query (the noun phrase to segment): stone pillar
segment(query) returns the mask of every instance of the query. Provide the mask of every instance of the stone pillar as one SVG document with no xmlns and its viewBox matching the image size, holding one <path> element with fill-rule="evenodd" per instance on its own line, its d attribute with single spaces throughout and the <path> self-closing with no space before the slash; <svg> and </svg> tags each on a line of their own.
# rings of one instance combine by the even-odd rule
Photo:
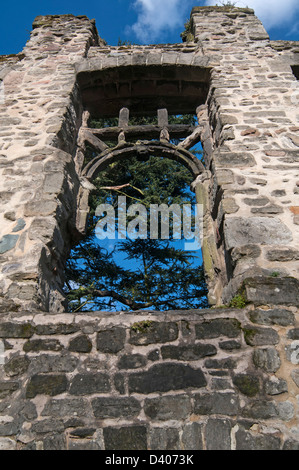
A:
<svg viewBox="0 0 299 470">
<path fill-rule="evenodd" d="M 219 242 L 227 271 L 220 273 L 225 288 L 215 293 L 215 297 L 226 303 L 236 294 L 244 279 L 259 276 L 265 279 L 273 276 L 298 278 L 299 241 L 298 218 L 299 211 L 298 116 L 295 95 L 298 85 L 289 63 L 282 56 L 281 49 L 273 47 L 265 30 L 251 9 L 224 7 L 194 7 L 191 14 L 191 23 L 195 40 L 209 60 L 211 71 L 210 89 L 207 101 L 207 114 L 206 139 L 203 143 L 207 168 L 212 174 L 210 189 L 210 200 L 215 236 L 219 235 Z"/>
<path fill-rule="evenodd" d="M 78 236 L 75 229 L 76 198 L 80 185 L 73 162 L 78 129 L 81 124 L 82 109 L 76 80 L 75 65 L 86 56 L 90 45 L 98 45 L 98 36 L 94 22 L 83 16 L 64 15 L 36 17 L 31 37 L 21 54 L 1 60 L 0 75 L 3 98 L 0 103 L 0 166 L 1 176 L 0 199 L 1 203 L 0 224 L 1 229 L 0 242 L 0 315 L 9 310 L 36 308 L 49 311 L 62 309 L 63 298 L 61 294 L 63 265 L 71 240 Z"/>
</svg>

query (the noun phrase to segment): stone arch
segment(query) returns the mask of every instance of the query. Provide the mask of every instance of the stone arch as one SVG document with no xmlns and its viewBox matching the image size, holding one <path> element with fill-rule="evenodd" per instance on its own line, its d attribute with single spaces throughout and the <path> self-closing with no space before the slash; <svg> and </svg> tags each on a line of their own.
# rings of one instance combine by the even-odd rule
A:
<svg viewBox="0 0 299 470">
<path fill-rule="evenodd" d="M 164 143 L 157 141 L 144 141 L 133 144 L 123 144 L 112 149 L 108 149 L 103 152 L 86 165 L 82 172 L 82 176 L 87 178 L 92 181 L 97 175 L 101 171 L 114 162 L 124 159 L 130 158 L 131 155 L 137 155 L 138 158 L 142 159 L 148 159 L 150 155 L 168 158 L 181 163 L 190 171 L 195 178 L 206 170 L 203 165 L 191 152 L 184 149 L 181 149 L 169 143 Z"/>
</svg>

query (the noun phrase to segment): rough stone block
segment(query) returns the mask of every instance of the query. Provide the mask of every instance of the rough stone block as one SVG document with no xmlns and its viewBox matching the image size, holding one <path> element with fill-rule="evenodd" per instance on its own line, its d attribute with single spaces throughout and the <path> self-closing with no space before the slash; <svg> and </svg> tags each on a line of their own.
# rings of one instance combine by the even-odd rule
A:
<svg viewBox="0 0 299 470">
<path fill-rule="evenodd" d="M 175 450 L 179 450 L 180 448 L 179 429 L 169 427 L 163 428 L 154 427 L 150 429 L 149 436 L 149 448 L 152 450 L 167 450 L 171 451 Z"/>
<path fill-rule="evenodd" d="M 144 345 L 156 343 L 163 343 L 176 340 L 178 336 L 178 325 L 173 322 L 151 322 L 149 326 L 144 328 L 140 324 L 140 328 L 136 328 L 130 330 L 130 343 L 137 345 Z"/>
<path fill-rule="evenodd" d="M 97 348 L 100 352 L 107 353 L 115 354 L 122 350 L 125 344 L 126 336 L 126 329 L 119 327 L 115 327 L 110 329 L 109 329 L 98 332 L 97 337 Z"/>
<path fill-rule="evenodd" d="M 214 393 L 207 393 L 199 395 L 199 394 L 194 396 L 194 413 L 197 415 L 203 415 L 218 414 L 222 415 L 233 416 L 237 414 L 239 410 L 239 397 L 234 393 L 216 392 Z"/>
<path fill-rule="evenodd" d="M 33 398 L 38 395 L 48 395 L 53 396 L 61 394 L 67 390 L 68 383 L 67 379 L 65 375 L 58 374 L 46 375 L 42 374 L 38 374 L 31 377 L 27 386 L 26 391 L 26 398 Z"/>
<path fill-rule="evenodd" d="M 93 412 L 96 418 L 104 419 L 105 418 L 125 418 L 137 416 L 140 412 L 141 406 L 137 399 L 132 397 L 98 397 L 92 400 L 92 404 Z"/>
<path fill-rule="evenodd" d="M 172 390 L 178 390 L 192 388 L 197 389 L 206 385 L 206 380 L 201 369 L 194 369 L 187 365 L 171 363 L 164 363 L 162 364 L 156 364 L 146 371 L 133 374 L 130 375 L 128 381 L 130 393 L 140 393 L 144 394 L 156 392 L 164 392 Z"/>
<path fill-rule="evenodd" d="M 71 383 L 69 393 L 72 395 L 90 395 L 96 393 L 100 393 L 109 392 L 110 390 L 109 376 L 104 373 L 84 373 L 75 375 Z"/>
<path fill-rule="evenodd" d="M 206 446 L 207 450 L 231 450 L 231 424 L 229 420 L 213 419 L 209 419 L 205 428 L 205 436 Z"/>
<path fill-rule="evenodd" d="M 104 436 L 105 450 L 123 450 L 121 451 L 128 450 L 132 451 L 137 450 L 147 450 L 147 431 L 145 426 L 139 425 L 134 426 L 112 427 L 103 428 L 103 432 Z"/>
<path fill-rule="evenodd" d="M 196 345 L 184 346 L 177 346 L 167 345 L 161 347 L 161 354 L 163 359 L 175 359 L 181 361 L 194 361 L 202 358 L 207 356 L 211 356 L 217 354 L 217 350 L 215 346 L 210 344 L 194 344 Z"/>
<path fill-rule="evenodd" d="M 226 336 L 230 338 L 234 338 L 240 335 L 241 331 L 241 326 L 240 322 L 236 319 L 226 318 L 218 318 L 220 319 L 215 319 L 203 322 L 195 325 L 195 331 L 197 339 L 209 339 L 216 338 L 222 336 Z"/>
<path fill-rule="evenodd" d="M 151 420 L 159 420 L 163 421 L 170 420 L 182 420 L 188 418 L 191 413 L 191 404 L 190 399 L 187 395 L 183 395 L 167 396 L 169 395 L 156 398 L 149 398 L 145 400 L 144 406 L 144 410 L 145 414 L 151 418 Z"/>
</svg>

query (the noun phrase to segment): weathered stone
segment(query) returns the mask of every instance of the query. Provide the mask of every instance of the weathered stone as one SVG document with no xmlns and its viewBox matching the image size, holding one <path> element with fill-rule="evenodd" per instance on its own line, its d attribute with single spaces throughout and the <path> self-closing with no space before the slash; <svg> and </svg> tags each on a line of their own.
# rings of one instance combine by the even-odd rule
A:
<svg viewBox="0 0 299 470">
<path fill-rule="evenodd" d="M 265 384 L 265 392 L 269 395 L 278 395 L 287 392 L 288 390 L 287 382 L 283 379 L 278 378 L 274 376 L 273 375 Z"/>
<path fill-rule="evenodd" d="M 15 247 L 17 242 L 19 238 L 19 235 L 15 235 L 9 234 L 8 235 L 4 235 L 0 240 L 0 254 L 6 253 L 7 252 L 11 250 Z"/>
<path fill-rule="evenodd" d="M 218 414 L 222 415 L 233 416 L 237 414 L 239 409 L 239 401 L 238 396 L 234 393 L 226 393 L 217 392 L 213 393 L 207 393 L 199 395 L 194 395 L 194 413 L 198 415 L 203 415 Z"/>
<path fill-rule="evenodd" d="M 4 437 L 0 437 L 0 452 L 1 450 L 6 451 L 12 451 L 16 450 L 17 446 L 17 442 L 15 440 L 8 438 Z"/>
<path fill-rule="evenodd" d="M 8 376 L 12 377 L 21 375 L 25 373 L 28 369 L 30 362 L 29 358 L 26 356 L 16 356 L 12 358 L 4 365 L 5 372 Z"/>
<path fill-rule="evenodd" d="M 223 336 L 226 336 L 230 338 L 234 338 L 240 335 L 241 329 L 240 331 L 240 326 L 241 326 L 239 321 L 235 319 L 225 318 L 218 318 L 220 319 L 215 319 L 198 324 L 195 325 L 195 331 L 197 339 L 208 339 L 215 338 Z"/>
<path fill-rule="evenodd" d="M 149 445 L 150 449 L 155 450 L 167 450 L 171 451 L 176 450 L 180 450 L 180 444 L 179 433 L 178 429 L 169 427 L 165 428 L 152 427 L 149 433 Z"/>
<path fill-rule="evenodd" d="M 72 395 L 90 395 L 96 393 L 100 393 L 109 392 L 110 390 L 109 376 L 104 373 L 85 373 L 83 374 L 79 374 L 75 375 L 71 383 L 69 393 Z"/>
<path fill-rule="evenodd" d="M 233 377 L 233 382 L 236 387 L 245 395 L 252 397 L 256 395 L 259 391 L 260 390 L 259 381 L 258 377 L 248 374 L 238 374 Z"/>
<path fill-rule="evenodd" d="M 49 351 L 60 351 L 63 347 L 59 341 L 60 340 L 54 339 L 38 339 L 34 340 L 30 340 L 25 343 L 22 349 L 26 352 L 30 352 Z"/>
<path fill-rule="evenodd" d="M 18 382 L 6 381 L 0 381 L 0 397 L 1 399 L 6 397 L 12 394 L 17 390 L 19 389 L 19 384 Z"/>
<path fill-rule="evenodd" d="M 215 346 L 210 344 L 201 344 L 197 343 L 197 344 L 190 346 L 177 346 L 167 345 L 161 347 L 161 354 L 163 359 L 175 359 L 181 361 L 194 361 L 202 358 L 207 356 L 211 356 L 217 354 L 217 350 Z"/>
<path fill-rule="evenodd" d="M 39 372 L 44 373 L 57 372 L 70 372 L 74 371 L 79 361 L 76 357 L 68 355 L 69 354 L 61 355 L 40 354 L 34 358 L 34 361 L 31 361 L 30 368 L 29 370 L 32 375 Z"/>
<path fill-rule="evenodd" d="M 275 372 L 280 368 L 281 362 L 279 354 L 277 350 L 273 348 L 267 348 L 265 349 L 255 349 L 253 353 L 253 361 L 256 367 L 264 370 L 268 372 Z"/>
<path fill-rule="evenodd" d="M 273 218 L 255 217 L 248 218 L 234 217 L 225 220 L 225 240 L 227 249 L 243 246 L 248 244 L 269 245 L 267 244 L 276 245 L 284 245 L 292 241 L 293 237 L 291 232 L 287 226 L 277 219 Z"/>
<path fill-rule="evenodd" d="M 299 305 L 299 282 L 297 279 L 289 277 L 266 277 L 258 276 L 255 278 L 249 278 L 244 281 L 247 300 L 256 304 L 265 305 L 265 304 L 272 305 Z"/>
<path fill-rule="evenodd" d="M 99 397 L 92 400 L 92 404 L 93 412 L 96 418 L 104 419 L 105 418 L 124 418 L 137 416 L 140 412 L 141 406 L 137 399 L 132 397 Z"/>
<path fill-rule="evenodd" d="M 273 329 L 256 327 L 251 325 L 245 325 L 243 328 L 244 337 L 247 344 L 251 346 L 258 346 L 278 344 L 279 342 L 279 336 L 277 332 Z"/>
<path fill-rule="evenodd" d="M 147 361 L 145 357 L 140 354 L 134 354 L 130 355 L 125 355 L 121 357 L 120 358 L 117 365 L 119 369 L 134 369 L 142 367 L 146 365 Z"/>
<path fill-rule="evenodd" d="M 206 446 L 207 450 L 231 450 L 231 424 L 229 420 L 215 419 L 209 419 L 206 426 L 205 430 L 205 434 Z"/>
<path fill-rule="evenodd" d="M 34 330 L 37 335 L 67 335 L 75 333 L 80 329 L 79 326 L 73 323 L 67 324 L 60 323 L 58 324 L 54 324 L 36 325 Z"/>
<path fill-rule="evenodd" d="M 97 348 L 100 352 L 107 353 L 115 354 L 122 350 L 125 344 L 126 336 L 126 329 L 122 328 L 115 327 L 110 329 L 98 332 L 97 337 Z"/>
<path fill-rule="evenodd" d="M 130 335 L 130 343 L 137 345 L 144 345 L 156 343 L 163 343 L 176 340 L 178 336 L 178 324 L 171 322 L 151 322 L 148 327 L 143 328 L 142 321 L 138 329 L 138 325 L 133 330 L 131 326 Z"/>
<path fill-rule="evenodd" d="M 236 450 L 280 450 L 281 446 L 281 441 L 279 437 L 273 436 L 270 434 L 260 434 L 256 435 L 239 427 L 236 433 Z"/>
<path fill-rule="evenodd" d="M 150 398 L 145 400 L 144 407 L 144 413 L 148 416 L 153 420 L 159 420 L 163 421 L 172 420 L 179 420 L 186 419 L 191 413 L 191 405 L 190 398 L 186 395 L 176 395 L 172 396 L 164 396 L 156 398 Z"/>
<path fill-rule="evenodd" d="M 178 364 L 166 362 L 162 364 L 156 364 L 146 371 L 129 375 L 129 393 L 140 393 L 144 394 L 156 392 L 164 392 L 172 390 L 179 390 L 183 389 L 204 387 L 206 384 L 206 380 L 201 370 L 202 369 L 194 369 L 187 365 Z"/>
<path fill-rule="evenodd" d="M 296 369 L 292 371 L 291 374 L 292 379 L 299 389 L 299 370 L 296 370 Z"/>
<path fill-rule="evenodd" d="M 242 415 L 247 418 L 258 419 L 266 419 L 277 418 L 278 416 L 278 410 L 276 405 L 275 402 L 259 400 L 260 401 L 252 402 L 242 410 Z"/>
<path fill-rule="evenodd" d="M 26 390 L 26 398 L 33 398 L 38 395 L 48 395 L 53 396 L 61 394 L 67 390 L 68 383 L 67 379 L 65 375 L 58 374 L 48 375 L 42 374 L 38 374 L 31 377 L 28 383 Z"/>
<path fill-rule="evenodd" d="M 64 417 L 76 415 L 77 416 L 86 416 L 88 412 L 88 407 L 84 399 L 80 398 L 65 398 L 61 399 L 50 399 L 46 404 L 41 414 L 42 416 L 59 417 Z"/>
<path fill-rule="evenodd" d="M 29 338 L 33 335 L 34 331 L 33 326 L 29 323 L 18 323 L 6 322 L 0 324 L 0 338 Z"/>
<path fill-rule="evenodd" d="M 80 335 L 70 341 L 68 348 L 70 351 L 74 352 L 85 353 L 89 353 L 92 349 L 92 343 L 89 338 L 85 335 Z"/>
<path fill-rule="evenodd" d="M 202 427 L 200 423 L 194 422 L 192 423 L 184 425 L 182 437 L 182 442 L 184 450 L 202 450 L 203 448 L 202 435 Z"/>
<path fill-rule="evenodd" d="M 219 346 L 221 349 L 230 351 L 237 350 L 241 348 L 241 343 L 237 341 L 233 340 L 227 340 L 229 341 L 225 341 L 219 342 Z"/>
<path fill-rule="evenodd" d="M 265 325 L 275 325 L 286 326 L 294 324 L 295 319 L 293 313 L 285 309 L 279 308 L 264 310 L 257 309 L 253 312 L 250 313 L 250 320 L 254 323 Z"/>
<path fill-rule="evenodd" d="M 117 428 L 118 427 L 108 427 L 103 429 L 105 446 L 105 450 L 123 450 L 121 451 L 128 450 L 132 451 L 137 450 L 147 450 L 147 431 L 145 426 L 139 426 L 125 426 Z"/>
</svg>

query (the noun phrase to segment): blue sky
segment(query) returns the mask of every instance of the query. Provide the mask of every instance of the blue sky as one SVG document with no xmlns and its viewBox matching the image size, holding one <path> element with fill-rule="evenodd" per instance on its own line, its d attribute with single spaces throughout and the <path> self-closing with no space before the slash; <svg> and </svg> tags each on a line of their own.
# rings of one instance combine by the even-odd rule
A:
<svg viewBox="0 0 299 470">
<path fill-rule="evenodd" d="M 37 15 L 54 14 L 64 14 L 85 15 L 96 20 L 96 24 L 100 35 L 111 45 L 116 45 L 119 38 L 141 44 L 174 42 L 181 42 L 180 33 L 184 28 L 184 22 L 189 18 L 192 7 L 220 3 L 221 0 L 121 0 L 89 0 L 85 3 L 81 0 L 34 0 L 7 2 L 2 0 L 0 24 L 0 55 L 20 52 L 29 38 L 33 20 Z M 254 8 L 257 15 L 263 22 L 272 39 L 299 40 L 299 0 L 244 0 L 236 2 L 238 7 L 248 6 Z"/>
</svg>

